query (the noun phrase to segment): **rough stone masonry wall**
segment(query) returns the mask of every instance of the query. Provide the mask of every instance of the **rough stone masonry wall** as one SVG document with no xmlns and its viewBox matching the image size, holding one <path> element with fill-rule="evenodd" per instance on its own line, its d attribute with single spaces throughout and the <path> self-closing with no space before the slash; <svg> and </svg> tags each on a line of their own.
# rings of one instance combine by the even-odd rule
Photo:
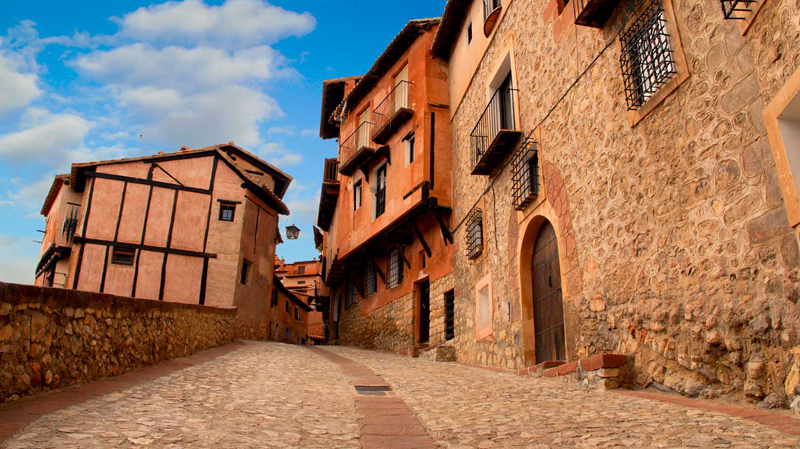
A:
<svg viewBox="0 0 800 449">
<path fill-rule="evenodd" d="M 547 0 L 514 0 L 453 121 L 454 220 L 456 224 L 482 196 L 488 259 L 472 266 L 463 254 L 464 226 L 456 231 L 457 351 L 457 359 L 517 368 L 522 364 L 518 274 L 510 260 L 531 254 L 516 255 L 517 215 L 511 206 L 510 169 L 500 173 L 488 195 L 489 178 L 469 175 L 469 135 L 486 103 L 486 84 L 503 44 L 513 35 L 523 131 L 541 128 L 540 159 L 552 166 L 551 177 L 561 177 L 565 194 L 562 206 L 571 218 L 566 231 L 574 237 L 574 247 L 567 256 L 576 267 L 571 295 L 565 299 L 568 338 L 576 341 L 572 359 L 607 352 L 634 353 L 639 384 L 659 383 L 687 395 L 715 396 L 732 392 L 767 405 L 782 404 L 794 394 L 800 376 L 799 245 L 788 221 L 760 111 L 800 63 L 800 1 L 768 0 L 747 37 L 742 37 L 736 21 L 724 21 L 717 0 L 675 0 L 674 5 L 691 77 L 633 129 L 628 122 L 615 36 L 626 9 L 622 5 L 601 31 L 583 27 L 569 28 L 554 41 L 552 23 L 542 19 Z M 475 343 L 475 282 L 492 273 L 495 311 L 493 339 Z M 502 313 L 503 301 L 511 302 L 510 321 Z"/>
<path fill-rule="evenodd" d="M 362 347 L 368 349 L 380 349 L 392 351 L 406 350 L 414 345 L 414 293 L 411 292 L 367 314 L 362 316 L 361 302 L 341 312 L 339 326 L 339 337 L 338 344 Z"/>
<path fill-rule="evenodd" d="M 132 369 L 190 355 L 202 350 L 233 342 L 236 309 L 225 309 L 121 297 L 80 291 L 0 283 L 0 403 L 38 392 L 65 387 L 119 374 Z"/>
</svg>

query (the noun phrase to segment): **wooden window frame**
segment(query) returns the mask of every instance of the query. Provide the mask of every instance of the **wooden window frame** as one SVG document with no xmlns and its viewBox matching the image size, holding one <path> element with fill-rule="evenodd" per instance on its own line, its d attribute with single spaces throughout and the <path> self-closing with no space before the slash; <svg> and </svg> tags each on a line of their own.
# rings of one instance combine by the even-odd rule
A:
<svg viewBox="0 0 800 449">
<path fill-rule="evenodd" d="M 127 248 L 114 247 L 112 252 L 111 263 L 115 265 L 126 266 L 133 266 L 135 262 L 136 256 L 136 250 Z M 128 255 L 130 258 L 130 262 L 120 260 L 119 256 L 127 257 Z"/>
<path fill-rule="evenodd" d="M 219 221 L 228 222 L 234 222 L 236 213 L 236 203 L 220 201 L 219 209 L 219 213 L 218 217 Z M 225 210 L 231 210 L 230 219 L 225 218 Z"/>
</svg>

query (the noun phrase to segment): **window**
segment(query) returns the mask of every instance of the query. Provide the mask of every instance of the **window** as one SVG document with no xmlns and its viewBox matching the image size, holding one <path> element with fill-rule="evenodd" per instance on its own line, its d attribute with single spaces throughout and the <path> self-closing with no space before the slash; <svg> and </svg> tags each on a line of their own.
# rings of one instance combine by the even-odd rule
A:
<svg viewBox="0 0 800 449">
<path fill-rule="evenodd" d="M 480 340 L 493 334 L 492 326 L 493 314 L 492 298 L 491 277 L 488 276 L 479 282 L 476 286 L 476 340 Z"/>
<path fill-rule="evenodd" d="M 455 297 L 454 290 L 451 290 L 445 293 L 445 318 L 446 340 L 450 340 L 454 338 L 455 334 L 454 329 L 454 318 L 455 316 L 454 311 L 454 307 Z"/>
<path fill-rule="evenodd" d="M 295 320 L 299 320 L 299 308 L 297 307 L 295 307 L 294 312 L 294 318 Z"/>
<path fill-rule="evenodd" d="M 219 220 L 221 221 L 234 222 L 235 211 L 236 205 L 229 203 L 221 203 L 219 211 Z"/>
<path fill-rule="evenodd" d="M 277 307 L 278 303 L 278 292 L 277 288 L 273 288 L 272 295 L 271 306 L 272 308 Z"/>
<path fill-rule="evenodd" d="M 134 265 L 135 250 L 126 248 L 116 248 L 116 246 L 113 250 L 112 259 L 112 264 L 130 266 Z"/>
<path fill-rule="evenodd" d="M 390 250 L 387 265 L 388 276 L 387 283 L 388 288 L 392 288 L 402 284 L 404 280 L 404 263 L 401 251 L 399 248 L 395 247 Z"/>
<path fill-rule="evenodd" d="M 366 271 L 364 279 L 365 283 L 364 290 L 364 294 L 368 297 L 376 293 L 377 293 L 377 272 L 374 259 L 370 259 L 366 265 Z"/>
<path fill-rule="evenodd" d="M 290 312 L 290 306 L 288 298 L 285 303 L 285 312 L 288 313 Z"/>
<path fill-rule="evenodd" d="M 240 283 L 244 285 L 248 284 L 247 283 L 249 271 L 251 264 L 248 260 L 243 260 L 242 265 Z"/>
<path fill-rule="evenodd" d="M 384 214 L 386 205 L 386 196 L 387 174 L 387 165 L 385 164 L 377 169 L 376 180 L 377 184 L 375 194 L 375 218 L 377 218 Z"/>
<path fill-rule="evenodd" d="M 298 285 L 302 285 L 306 284 L 306 281 L 302 280 L 300 280 L 299 282 L 298 280 Z"/>
<path fill-rule="evenodd" d="M 650 0 L 630 26 L 621 32 L 620 37 L 621 48 L 620 63 L 623 76 L 626 99 L 629 110 L 636 110 L 643 106 L 668 80 L 677 74 L 677 68 L 670 40 L 664 8 L 660 0 Z"/>
<path fill-rule="evenodd" d="M 480 256 L 483 250 L 483 233 L 482 210 L 478 208 L 472 210 L 467 219 L 466 236 L 467 242 L 466 246 L 467 256 L 470 260 L 475 260 Z"/>
<path fill-rule="evenodd" d="M 800 69 L 796 69 L 763 112 L 770 143 L 777 170 L 780 175 L 778 181 L 785 203 L 790 225 L 795 227 L 800 221 Z"/>
<path fill-rule="evenodd" d="M 468 45 L 471 43 L 473 36 L 473 31 L 472 22 L 470 22 L 467 29 L 467 43 Z"/>
<path fill-rule="evenodd" d="M 304 266 L 299 266 L 298 269 L 298 274 L 305 274 L 305 271 L 306 267 Z"/>
<path fill-rule="evenodd" d="M 354 281 L 350 280 L 347 282 L 347 286 L 345 300 L 345 308 L 349 308 L 353 306 L 357 303 L 357 293 Z"/>
<path fill-rule="evenodd" d="M 406 165 L 409 165 L 414 162 L 415 158 L 415 136 L 413 133 L 405 139 L 406 157 Z"/>
<path fill-rule="evenodd" d="M 514 205 L 517 210 L 522 210 L 530 204 L 539 192 L 539 180 L 537 142 L 529 137 L 519 147 L 513 158 L 512 163 L 513 168 L 512 189 Z"/>
<path fill-rule="evenodd" d="M 354 210 L 358 210 L 361 207 L 362 203 L 362 181 L 360 180 L 355 184 L 354 189 Z"/>
<path fill-rule="evenodd" d="M 286 329 L 285 335 L 287 340 L 290 340 L 290 330 L 288 329 Z"/>
</svg>

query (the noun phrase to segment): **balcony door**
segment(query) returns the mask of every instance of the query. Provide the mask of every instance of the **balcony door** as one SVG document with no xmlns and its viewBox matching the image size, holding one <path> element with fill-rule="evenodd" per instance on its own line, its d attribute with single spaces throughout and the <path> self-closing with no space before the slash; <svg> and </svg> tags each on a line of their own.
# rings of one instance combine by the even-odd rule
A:
<svg viewBox="0 0 800 449">
<path fill-rule="evenodd" d="M 509 73 L 498 89 L 500 116 L 500 130 L 515 130 L 514 112 L 512 75 Z"/>
<path fill-rule="evenodd" d="M 358 125 L 359 125 L 356 138 L 356 151 L 357 151 L 364 147 L 369 147 L 370 137 L 371 139 L 370 132 L 371 132 L 369 124 L 371 116 L 370 113 L 371 112 L 368 107 L 364 112 L 359 115 L 358 120 Z"/>
<path fill-rule="evenodd" d="M 408 65 L 406 65 L 395 78 L 394 83 L 394 93 L 395 91 L 394 103 L 395 107 L 393 113 L 403 108 L 408 108 L 409 86 L 408 79 Z"/>
</svg>

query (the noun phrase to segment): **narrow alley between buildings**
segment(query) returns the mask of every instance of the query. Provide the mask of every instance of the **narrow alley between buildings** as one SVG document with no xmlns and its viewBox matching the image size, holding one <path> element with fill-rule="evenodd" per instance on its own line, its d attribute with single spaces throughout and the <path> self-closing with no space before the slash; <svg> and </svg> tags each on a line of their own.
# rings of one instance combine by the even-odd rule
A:
<svg viewBox="0 0 800 449">
<path fill-rule="evenodd" d="M 644 397 L 646 393 L 588 391 L 571 383 L 470 366 L 345 347 L 306 347 L 250 341 L 237 343 L 114 378 L 0 407 L 0 446 L 7 448 L 209 447 L 402 448 L 431 447 L 456 448 L 591 447 L 800 447 L 800 422 L 784 412 L 767 412 L 715 401 L 692 407 Z M 673 402 L 693 402 L 681 397 Z"/>
</svg>

